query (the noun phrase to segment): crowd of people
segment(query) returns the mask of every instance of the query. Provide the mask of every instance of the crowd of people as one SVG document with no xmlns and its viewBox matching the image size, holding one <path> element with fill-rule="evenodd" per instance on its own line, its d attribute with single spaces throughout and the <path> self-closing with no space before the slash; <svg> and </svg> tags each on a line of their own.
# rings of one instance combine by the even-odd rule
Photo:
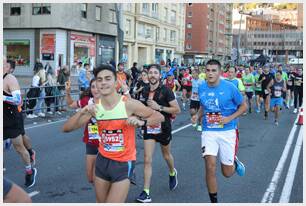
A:
<svg viewBox="0 0 306 206">
<path fill-rule="evenodd" d="M 86 148 L 86 174 L 89 183 L 93 184 L 95 189 L 97 202 L 125 202 L 130 187 L 130 183 L 134 184 L 134 173 L 136 157 L 136 130 L 140 130 L 144 146 L 144 171 L 143 189 L 135 199 L 139 202 L 147 203 L 153 201 L 149 189 L 157 183 L 151 184 L 153 157 L 155 145 L 159 142 L 163 158 L 168 166 L 169 178 L 169 191 L 175 190 L 178 184 L 178 173 L 179 169 L 175 167 L 175 159 L 171 152 L 172 130 L 172 124 L 178 114 L 189 106 L 190 117 L 192 125 L 196 130 L 202 133 L 201 138 L 202 155 L 205 166 L 205 180 L 210 199 L 212 203 L 218 202 L 217 192 L 216 165 L 218 154 L 221 162 L 222 174 L 226 177 L 231 177 L 235 172 L 240 176 L 245 176 L 245 166 L 237 157 L 239 134 L 239 126 L 238 117 L 252 112 L 261 113 L 266 121 L 271 110 L 274 114 L 274 122 L 278 126 L 281 109 L 293 107 L 293 112 L 297 113 L 302 104 L 303 92 L 303 69 L 290 66 L 284 69 L 284 65 L 243 66 L 223 67 L 218 60 L 211 59 L 204 65 L 189 66 L 181 68 L 170 63 L 163 67 L 158 64 L 150 64 L 138 69 L 136 61 L 131 69 L 126 70 L 124 63 L 113 64 L 102 64 L 91 71 L 88 64 L 78 64 L 78 83 L 80 94 L 77 100 L 73 99 L 71 95 L 71 81 L 69 77 L 69 70 L 66 65 L 56 73 L 48 63 L 45 67 L 38 61 L 35 65 L 32 86 L 26 97 L 37 97 L 37 103 L 27 102 L 27 118 L 45 117 L 42 105 L 44 100 L 49 114 L 60 113 L 68 108 L 78 109 L 76 113 L 63 125 L 63 132 L 70 132 L 79 128 L 84 128 L 83 140 Z M 21 112 L 22 99 L 17 79 L 11 74 L 10 63 L 4 62 L 4 102 L 5 106 L 4 119 L 17 122 L 4 124 L 4 139 L 8 138 L 12 139 L 14 147 L 24 160 L 26 171 L 26 187 L 33 187 L 37 170 L 34 166 L 35 159 L 35 152 L 31 147 L 29 139 L 25 134 Z M 52 103 L 56 106 L 51 109 Z"/>
</svg>

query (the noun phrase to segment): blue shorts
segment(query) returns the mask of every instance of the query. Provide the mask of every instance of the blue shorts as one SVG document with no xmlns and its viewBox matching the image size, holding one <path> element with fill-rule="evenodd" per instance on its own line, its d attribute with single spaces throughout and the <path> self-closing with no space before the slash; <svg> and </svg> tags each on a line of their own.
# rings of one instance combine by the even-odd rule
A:
<svg viewBox="0 0 306 206">
<path fill-rule="evenodd" d="M 282 107 L 283 103 L 283 98 L 279 97 L 280 98 L 271 98 L 270 103 L 270 107 L 272 108 L 276 106 L 278 106 Z"/>
</svg>

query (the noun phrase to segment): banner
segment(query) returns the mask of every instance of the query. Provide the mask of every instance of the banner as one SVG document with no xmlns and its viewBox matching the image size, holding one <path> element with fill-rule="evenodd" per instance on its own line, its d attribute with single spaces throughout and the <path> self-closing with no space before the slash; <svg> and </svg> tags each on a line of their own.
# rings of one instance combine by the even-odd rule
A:
<svg viewBox="0 0 306 206">
<path fill-rule="evenodd" d="M 41 46 L 41 53 L 44 54 L 54 54 L 55 50 L 55 34 L 44 34 L 42 35 Z"/>
</svg>

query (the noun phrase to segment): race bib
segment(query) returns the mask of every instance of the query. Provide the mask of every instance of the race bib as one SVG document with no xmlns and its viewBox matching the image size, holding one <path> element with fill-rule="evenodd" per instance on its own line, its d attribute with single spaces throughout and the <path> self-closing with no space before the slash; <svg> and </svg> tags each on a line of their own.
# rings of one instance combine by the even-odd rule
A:
<svg viewBox="0 0 306 206">
<path fill-rule="evenodd" d="M 104 151 L 111 152 L 120 152 L 125 150 L 124 143 L 124 138 L 123 131 L 119 129 L 120 130 L 102 130 L 102 139 L 104 147 Z"/>
<path fill-rule="evenodd" d="M 296 80 L 295 82 L 295 86 L 301 86 L 302 81 L 300 80 Z"/>
<path fill-rule="evenodd" d="M 264 92 L 267 96 L 269 93 L 270 92 L 266 89 L 265 88 Z"/>
<path fill-rule="evenodd" d="M 281 97 L 282 95 L 282 91 L 276 90 L 274 92 L 274 96 L 277 97 Z"/>
<path fill-rule="evenodd" d="M 95 140 L 95 139 L 99 140 L 100 138 L 99 131 L 98 133 L 98 128 L 97 124 L 88 124 L 88 135 L 90 140 Z"/>
<path fill-rule="evenodd" d="M 287 82 L 288 86 L 292 86 L 292 81 L 289 81 Z"/>
<path fill-rule="evenodd" d="M 206 116 L 207 128 L 223 128 L 224 125 L 221 123 L 222 117 L 221 113 L 219 112 L 210 112 L 206 113 Z"/>
<path fill-rule="evenodd" d="M 161 132 L 161 124 L 157 125 L 151 126 L 147 126 L 147 134 L 160 134 Z"/>
<path fill-rule="evenodd" d="M 191 100 L 199 101 L 199 97 L 197 92 L 193 92 L 191 96 Z"/>
</svg>

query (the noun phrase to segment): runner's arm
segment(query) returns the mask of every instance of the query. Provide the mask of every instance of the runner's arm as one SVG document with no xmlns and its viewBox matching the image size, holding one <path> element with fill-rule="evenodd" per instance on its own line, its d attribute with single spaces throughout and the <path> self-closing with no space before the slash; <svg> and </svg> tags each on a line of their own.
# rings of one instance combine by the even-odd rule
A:
<svg viewBox="0 0 306 206">
<path fill-rule="evenodd" d="M 173 114 L 175 115 L 180 113 L 181 112 L 180 108 L 176 99 L 173 99 L 175 100 L 169 102 L 170 107 L 160 107 L 162 106 L 158 107 L 161 108 L 158 110 L 166 113 Z"/>
<path fill-rule="evenodd" d="M 81 110 L 67 120 L 64 125 L 62 129 L 63 132 L 70 132 L 74 130 L 78 129 L 86 125 L 87 123 L 93 115 L 89 112 L 89 108 L 95 105 L 88 105 L 85 107 L 81 109 L 83 110 Z"/>
<path fill-rule="evenodd" d="M 135 115 L 141 118 L 139 126 L 143 126 L 145 123 L 145 121 L 147 121 L 146 125 L 155 125 L 160 123 L 164 121 L 164 116 L 160 113 L 144 105 L 139 101 L 134 99 L 129 99 L 126 105 L 131 114 L 131 115 Z"/>
<path fill-rule="evenodd" d="M 17 80 L 15 76 L 9 74 L 8 76 L 7 74 L 7 83 L 9 91 L 12 95 L 12 97 L 4 95 L 3 96 L 3 101 L 5 101 L 9 103 L 9 104 L 16 105 L 20 105 L 22 102 L 20 87 Z"/>
</svg>

